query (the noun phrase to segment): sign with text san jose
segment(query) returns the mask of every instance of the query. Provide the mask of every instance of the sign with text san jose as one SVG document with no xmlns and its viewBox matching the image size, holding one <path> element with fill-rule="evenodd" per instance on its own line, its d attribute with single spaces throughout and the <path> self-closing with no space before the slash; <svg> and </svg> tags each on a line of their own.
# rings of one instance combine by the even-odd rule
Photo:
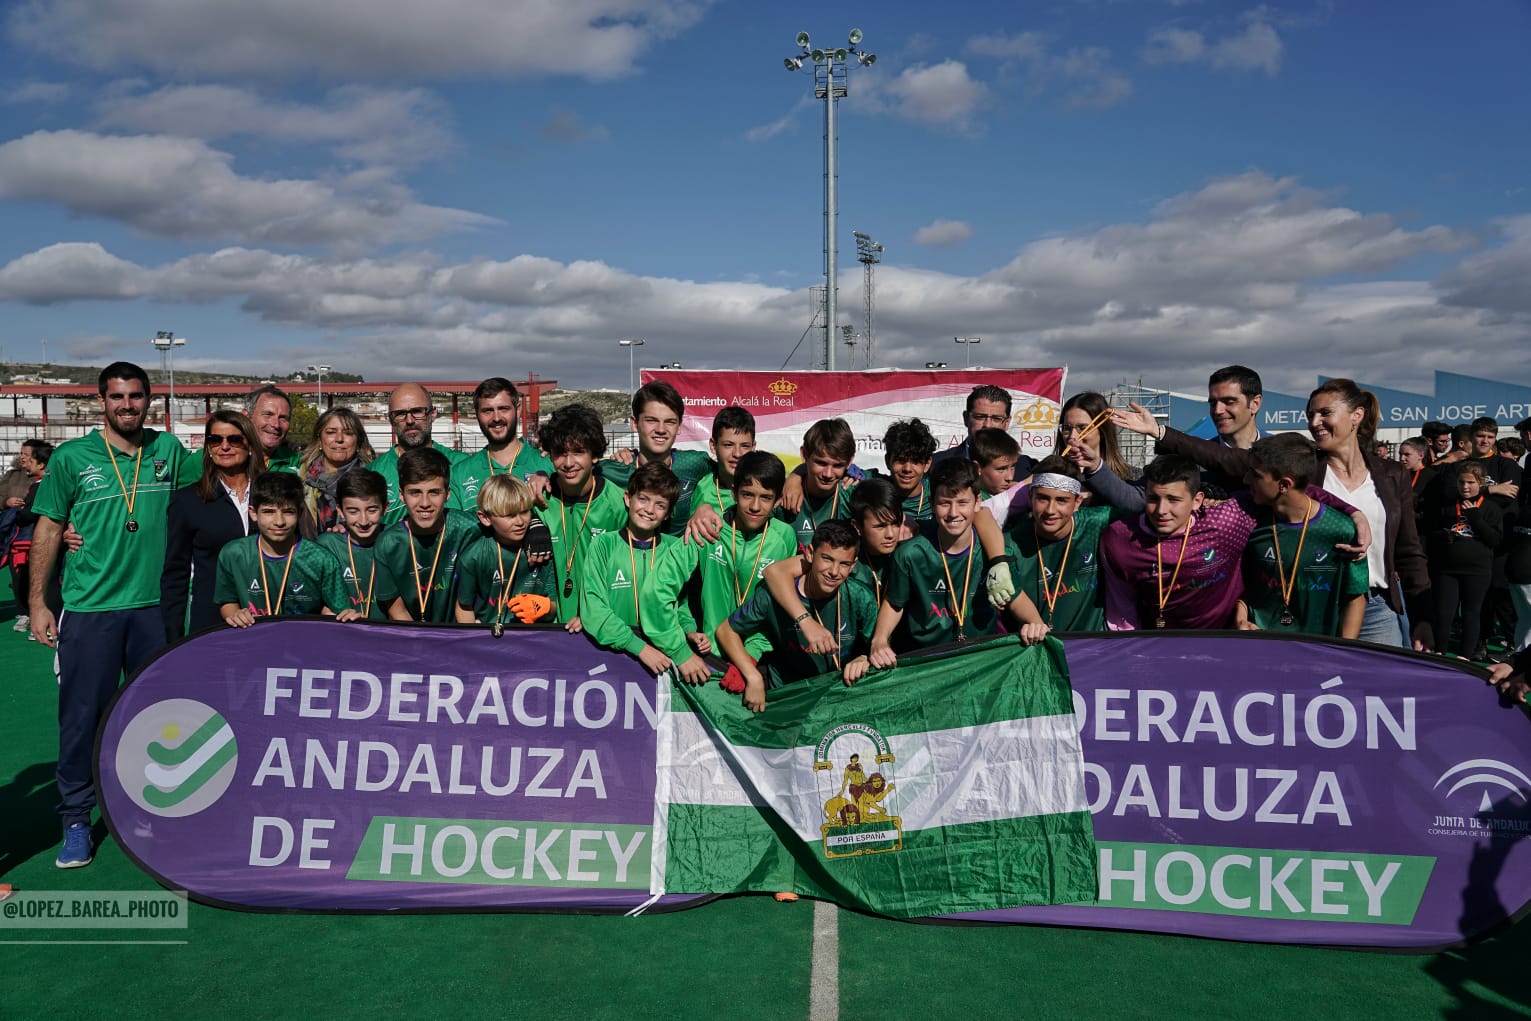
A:
<svg viewBox="0 0 1531 1021">
<path fill-rule="evenodd" d="M 1100 901 L 1094 906 L 1025 908 L 976 916 L 989 920 L 1126 928 L 1257 941 L 1427 948 L 1451 943 L 1500 923 L 1531 901 L 1531 726 L 1520 711 L 1501 709 L 1479 679 L 1446 661 L 1343 642 L 1297 641 L 1251 636 L 1137 634 L 1066 641 L 1086 764 L 1086 786 L 1099 849 Z"/>
<path fill-rule="evenodd" d="M 498 641 L 483 629 L 333 623 L 298 619 L 206 634 L 168 650 L 120 691 L 97 739 L 101 802 L 117 840 L 150 874 L 202 901 L 274 910 L 446 909 L 620 911 L 700 902 L 711 891 L 665 889 L 665 790 L 656 783 L 663 709 L 654 680 L 633 661 L 556 630 L 511 631 Z M 966 916 L 985 921 L 1107 927 L 1257 941 L 1427 949 L 1487 932 L 1531 903 L 1531 727 L 1520 711 L 1501 709 L 1479 679 L 1451 662 L 1351 643 L 1230 634 L 1161 633 L 1064 639 L 1084 757 L 1084 799 L 1094 819 L 1100 898 L 1097 904 L 1017 908 Z M 683 745 L 670 752 L 712 770 L 729 770 L 718 748 Z M 1001 797 L 979 761 L 963 799 Z M 739 779 L 714 775 L 713 784 L 737 789 Z"/>
</svg>

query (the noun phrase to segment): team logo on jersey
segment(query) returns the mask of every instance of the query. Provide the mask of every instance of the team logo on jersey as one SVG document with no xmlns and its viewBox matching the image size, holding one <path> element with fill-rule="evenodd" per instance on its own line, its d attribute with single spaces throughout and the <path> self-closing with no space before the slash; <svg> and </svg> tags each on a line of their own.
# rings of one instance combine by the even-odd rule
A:
<svg viewBox="0 0 1531 1021">
<path fill-rule="evenodd" d="M 470 475 L 462 481 L 462 487 L 465 492 L 470 495 L 475 494 L 481 482 L 474 476 Z"/>
<path fill-rule="evenodd" d="M 1265 552 L 1263 558 L 1267 562 L 1275 562 L 1276 558 L 1274 548 L 1268 548 Z"/>
<path fill-rule="evenodd" d="M 1205 563 L 1213 563 L 1216 557 L 1216 551 L 1214 547 L 1209 547 L 1204 551 L 1202 558 Z"/>
<path fill-rule="evenodd" d="M 832 728 L 818 744 L 813 767 L 824 810 L 820 828 L 826 859 L 902 850 L 902 823 L 895 810 L 893 767 L 896 760 L 886 739 L 870 726 L 854 722 Z M 834 773 L 839 765 L 838 786 Z"/>
<path fill-rule="evenodd" d="M 260 580 L 252 579 L 248 591 L 253 592 L 261 592 Z"/>
<path fill-rule="evenodd" d="M 103 470 L 97 465 L 91 464 L 79 472 L 81 484 L 88 491 L 92 491 L 107 487 L 107 482 Z"/>
<path fill-rule="evenodd" d="M 631 588 L 631 582 L 619 568 L 616 572 L 612 582 L 612 589 Z"/>
<path fill-rule="evenodd" d="M 343 568 L 342 580 L 354 581 L 355 577 L 349 565 L 348 565 Z M 496 576 L 496 580 L 498 580 L 498 576 Z"/>
<path fill-rule="evenodd" d="M 1326 550 L 1315 551 L 1314 560 L 1315 558 L 1315 563 L 1321 564 L 1325 563 L 1329 560 L 1330 551 Z"/>
<path fill-rule="evenodd" d="M 154 477 L 156 481 L 164 481 L 166 477 L 168 468 L 168 462 L 164 459 L 154 459 L 152 463 L 153 467 Z"/>
<path fill-rule="evenodd" d="M 947 592 L 947 586 L 944 579 L 938 579 L 932 591 L 935 592 Z"/>
</svg>

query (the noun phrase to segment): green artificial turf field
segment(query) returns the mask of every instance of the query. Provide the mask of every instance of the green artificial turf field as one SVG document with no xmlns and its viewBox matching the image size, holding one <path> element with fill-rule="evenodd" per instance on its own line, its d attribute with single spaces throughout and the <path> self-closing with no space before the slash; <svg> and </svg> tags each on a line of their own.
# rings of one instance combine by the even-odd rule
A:
<svg viewBox="0 0 1531 1021">
<path fill-rule="evenodd" d="M 1525 962 L 1531 951 L 1531 925 L 1522 925 L 1460 952 L 1416 956 L 1229 943 L 1150 935 L 1012 926 L 960 927 L 902 923 L 819 907 L 819 972 L 813 973 L 816 907 L 807 901 L 782 906 L 768 897 L 738 897 L 680 912 L 636 918 L 527 915 L 340 916 L 256 915 L 191 905 L 185 930 L 5 929 L 0 934 L 0 1018 L 40 1018 L 79 1012 L 123 1018 L 201 1017 L 227 1012 L 251 1018 L 395 1016 L 576 1018 L 705 1017 L 791 1018 L 809 1016 L 859 1018 L 1018 1017 L 1123 1018 L 1458 1018 L 1478 1021 L 1531 1016 Z M 56 694 L 50 651 L 9 630 L 14 607 L 0 588 L 0 713 L 5 721 L 0 760 L 0 881 L 26 891 L 129 891 L 158 889 L 107 837 L 90 867 L 62 872 L 52 865 L 60 834 L 55 814 Z"/>
</svg>

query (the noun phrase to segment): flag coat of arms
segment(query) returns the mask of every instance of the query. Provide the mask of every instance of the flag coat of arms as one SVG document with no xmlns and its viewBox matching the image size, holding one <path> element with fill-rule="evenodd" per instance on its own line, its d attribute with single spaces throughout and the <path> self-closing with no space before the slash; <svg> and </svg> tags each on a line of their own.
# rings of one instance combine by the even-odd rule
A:
<svg viewBox="0 0 1531 1021">
<path fill-rule="evenodd" d="M 898 918 L 1096 900 L 1096 847 L 1084 792 L 1083 759 L 1062 645 L 1055 638 L 1030 648 L 1010 637 L 907 659 L 892 671 L 874 672 L 851 688 L 832 673 L 770 691 L 765 712 L 754 715 L 715 683 L 698 688 L 661 685 L 653 892 L 795 892 Z"/>
</svg>

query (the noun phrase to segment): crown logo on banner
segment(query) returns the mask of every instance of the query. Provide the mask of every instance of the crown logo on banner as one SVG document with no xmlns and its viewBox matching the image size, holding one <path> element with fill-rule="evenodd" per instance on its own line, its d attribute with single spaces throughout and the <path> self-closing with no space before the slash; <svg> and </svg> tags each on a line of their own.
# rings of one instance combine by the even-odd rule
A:
<svg viewBox="0 0 1531 1021">
<path fill-rule="evenodd" d="M 790 397 L 794 395 L 799 388 L 799 386 L 784 376 L 768 385 L 767 389 L 773 394 L 779 397 Z"/>
<path fill-rule="evenodd" d="M 1019 409 L 1014 416 L 1014 423 L 1025 429 L 1053 429 L 1059 424 L 1060 414 L 1057 404 L 1038 397 L 1034 402 Z"/>
</svg>

